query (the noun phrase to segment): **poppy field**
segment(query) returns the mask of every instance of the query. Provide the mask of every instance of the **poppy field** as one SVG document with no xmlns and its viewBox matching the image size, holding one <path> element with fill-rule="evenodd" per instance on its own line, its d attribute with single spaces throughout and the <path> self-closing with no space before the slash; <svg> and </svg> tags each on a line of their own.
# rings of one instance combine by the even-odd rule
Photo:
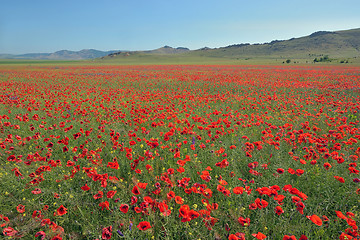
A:
<svg viewBox="0 0 360 240">
<path fill-rule="evenodd" d="M 348 239 L 360 239 L 359 223 L 360 219 L 360 113 L 360 66 L 179 66 L 100 66 L 96 65 L 80 66 L 37 66 L 0 66 L 0 231 L 4 239 L 190 239 Z"/>
</svg>

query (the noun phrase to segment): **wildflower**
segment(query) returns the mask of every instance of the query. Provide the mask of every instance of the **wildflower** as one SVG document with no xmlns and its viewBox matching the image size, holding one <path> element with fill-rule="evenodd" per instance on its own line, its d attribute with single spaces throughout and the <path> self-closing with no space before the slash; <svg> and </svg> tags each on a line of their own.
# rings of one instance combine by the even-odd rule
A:
<svg viewBox="0 0 360 240">
<path fill-rule="evenodd" d="M 57 210 L 55 214 L 54 212 L 54 216 L 57 216 L 55 215 L 60 216 L 65 215 L 67 212 L 67 208 L 65 208 L 62 204 Z"/>
<path fill-rule="evenodd" d="M 139 223 L 137 227 L 138 229 L 144 231 L 150 228 L 151 228 L 151 226 L 149 222 L 147 221 L 143 221 Z"/>
<path fill-rule="evenodd" d="M 40 231 L 36 233 L 35 236 L 36 237 L 37 237 L 41 236 L 41 240 L 44 240 L 46 236 L 46 233 L 44 231 Z"/>
<path fill-rule="evenodd" d="M 126 204 L 121 204 L 120 207 L 120 211 L 124 213 L 127 213 L 129 209 L 129 206 Z"/>
<path fill-rule="evenodd" d="M 276 208 L 275 206 L 275 213 L 278 215 L 280 215 L 285 212 L 283 210 L 281 207 L 281 206 L 277 206 Z"/>
<path fill-rule="evenodd" d="M 109 209 L 109 203 L 110 202 L 106 201 L 104 202 L 99 203 L 99 205 L 102 209 L 103 211 L 105 207 L 108 211 Z"/>
<path fill-rule="evenodd" d="M 135 195 L 140 195 L 140 192 L 137 186 L 134 186 L 132 190 L 132 193 Z"/>
<path fill-rule="evenodd" d="M 110 226 L 106 228 L 103 228 L 102 235 L 102 239 L 111 239 L 112 233 L 112 226 Z"/>
<path fill-rule="evenodd" d="M 311 216 L 307 216 L 308 220 L 309 219 L 315 224 L 319 226 L 323 225 L 322 224 L 322 220 L 317 215 L 313 215 Z"/>
<path fill-rule="evenodd" d="M 283 240 L 296 240 L 296 237 L 294 235 L 290 236 L 289 235 L 285 235 L 283 238 Z"/>
<path fill-rule="evenodd" d="M 262 240 L 266 238 L 266 235 L 262 234 L 264 233 L 259 232 L 256 234 L 252 234 L 252 236 L 253 236 L 257 239 Z"/>
<path fill-rule="evenodd" d="M 250 218 L 246 218 L 240 217 L 239 216 L 238 221 L 242 226 L 247 226 L 247 228 L 250 224 Z"/>
<path fill-rule="evenodd" d="M 16 208 L 19 213 L 24 213 L 25 211 L 25 206 L 21 204 L 19 204 Z"/>
<path fill-rule="evenodd" d="M 113 198 L 117 191 L 110 190 L 112 191 L 108 191 L 107 196 L 107 198 L 111 198 L 109 199 Z"/>
<path fill-rule="evenodd" d="M 86 183 L 84 187 L 83 185 L 81 188 L 83 191 L 87 191 L 91 189 L 90 188 Z"/>
</svg>

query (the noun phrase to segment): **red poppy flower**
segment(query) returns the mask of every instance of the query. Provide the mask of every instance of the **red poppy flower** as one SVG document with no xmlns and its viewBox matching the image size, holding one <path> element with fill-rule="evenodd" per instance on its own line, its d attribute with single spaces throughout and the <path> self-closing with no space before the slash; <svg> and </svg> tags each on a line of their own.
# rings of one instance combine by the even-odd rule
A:
<svg viewBox="0 0 360 240">
<path fill-rule="evenodd" d="M 231 240 L 238 240 L 241 239 L 234 234 L 230 234 L 228 239 Z"/>
<path fill-rule="evenodd" d="M 199 213 L 194 210 L 190 210 L 188 214 L 188 215 L 191 219 L 195 219 L 199 217 L 201 215 Z"/>
<path fill-rule="evenodd" d="M 249 206 L 250 211 L 251 210 L 253 210 L 257 209 L 257 207 L 256 203 L 251 203 Z"/>
<path fill-rule="evenodd" d="M 110 226 L 106 228 L 103 228 L 102 235 L 102 239 L 111 239 L 112 233 L 112 226 Z"/>
<path fill-rule="evenodd" d="M 238 221 L 242 226 L 248 227 L 250 224 L 250 218 L 246 218 L 240 217 L 239 216 Z"/>
<path fill-rule="evenodd" d="M 153 170 L 152 166 L 148 164 L 147 163 L 146 168 L 149 172 L 150 171 Z"/>
<path fill-rule="evenodd" d="M 44 217 L 41 215 L 41 211 L 37 210 L 35 210 L 34 212 L 33 210 L 32 218 L 37 218 L 41 219 Z M 56 215 L 55 212 L 54 215 Z"/>
<path fill-rule="evenodd" d="M 120 211 L 124 213 L 127 213 L 129 209 L 129 206 L 126 204 L 121 204 L 120 207 Z"/>
<path fill-rule="evenodd" d="M 15 234 L 19 231 L 17 231 L 10 227 L 8 227 L 3 230 L 3 234 L 6 236 L 15 236 Z"/>
<path fill-rule="evenodd" d="M 15 155 L 12 155 L 8 156 L 7 160 L 10 161 L 15 161 L 16 160 L 16 156 Z"/>
<path fill-rule="evenodd" d="M 132 190 L 132 193 L 135 195 L 140 195 L 140 192 L 137 186 L 134 186 Z"/>
<path fill-rule="evenodd" d="M 68 167 L 73 166 L 76 164 L 70 160 L 68 160 L 67 163 L 66 167 L 67 166 Z"/>
<path fill-rule="evenodd" d="M 252 236 L 253 236 L 257 239 L 262 240 L 266 238 L 266 235 L 262 234 L 264 233 L 259 232 L 256 234 L 252 234 Z"/>
<path fill-rule="evenodd" d="M 297 169 L 295 173 L 297 176 L 301 176 L 304 172 L 305 171 L 301 169 Z"/>
<path fill-rule="evenodd" d="M 109 209 L 109 202 L 108 201 L 104 201 L 104 202 L 99 203 L 99 205 L 102 209 L 103 211 L 105 207 L 108 211 Z"/>
<path fill-rule="evenodd" d="M 180 216 L 178 217 L 182 217 L 184 218 L 188 216 L 190 209 L 188 205 L 182 205 L 179 210 L 179 212 Z"/>
<path fill-rule="evenodd" d="M 325 164 L 323 165 L 326 170 L 328 170 L 332 167 L 330 163 L 326 162 L 327 163 L 323 163 Z"/>
<path fill-rule="evenodd" d="M 203 196 L 204 196 L 209 199 L 211 198 L 213 193 L 211 189 L 207 188 L 203 191 Z"/>
<path fill-rule="evenodd" d="M 132 196 L 131 199 L 131 205 L 132 205 L 136 204 L 138 200 L 136 196 Z"/>
<path fill-rule="evenodd" d="M 62 240 L 62 237 L 59 235 L 57 235 L 52 238 L 50 239 L 53 240 Z"/>
<path fill-rule="evenodd" d="M 255 201 L 256 204 L 259 209 L 266 208 L 268 206 L 268 202 L 265 200 L 257 198 Z"/>
<path fill-rule="evenodd" d="M 296 203 L 297 209 L 299 212 L 299 213 L 304 214 L 303 210 L 305 207 L 305 205 L 300 201 Z"/>
<path fill-rule="evenodd" d="M 279 195 L 281 194 L 277 195 L 278 196 L 274 197 L 275 202 L 276 201 L 281 205 L 283 205 L 283 202 L 282 202 L 285 198 L 285 196 L 283 195 Z"/>
<path fill-rule="evenodd" d="M 307 216 L 308 220 L 309 219 L 315 224 L 319 226 L 323 225 L 322 224 L 322 222 L 321 218 L 316 215 L 311 215 L 313 216 Z"/>
<path fill-rule="evenodd" d="M 110 190 L 112 191 L 108 191 L 107 194 L 107 198 L 111 198 L 109 199 L 113 198 L 117 191 Z"/>
<path fill-rule="evenodd" d="M 90 188 L 86 183 L 85 185 L 80 188 L 84 191 L 86 191 L 90 190 Z"/>
<path fill-rule="evenodd" d="M 36 188 L 32 191 L 30 192 L 36 195 L 41 193 L 42 192 L 41 189 L 37 188 Z"/>
<path fill-rule="evenodd" d="M 305 235 L 300 235 L 302 236 L 298 239 L 301 240 L 308 240 L 307 236 Z"/>
<path fill-rule="evenodd" d="M 36 237 L 37 237 L 41 236 L 41 240 L 44 240 L 46 236 L 46 233 L 44 231 L 40 231 L 36 233 L 35 236 Z"/>
<path fill-rule="evenodd" d="M 63 147 L 63 152 L 68 152 L 68 147 L 66 146 Z"/>
<path fill-rule="evenodd" d="M 244 192 L 244 188 L 242 187 L 235 187 L 233 190 L 234 194 L 242 194 Z"/>
<path fill-rule="evenodd" d="M 142 183 L 140 182 L 137 184 L 139 188 L 144 189 L 146 189 L 146 185 L 147 187 L 148 183 Z"/>
<path fill-rule="evenodd" d="M 147 221 L 143 221 L 139 223 L 137 227 L 138 229 L 144 231 L 150 228 L 151 228 L 151 226 L 149 222 Z"/>
<path fill-rule="evenodd" d="M 94 200 L 99 199 L 103 197 L 103 192 L 102 191 L 98 191 L 98 193 L 94 195 L 93 194 L 93 198 L 96 199 Z"/>
<path fill-rule="evenodd" d="M 351 240 L 354 238 L 350 235 L 346 234 L 343 232 L 339 237 L 340 240 Z"/>
<path fill-rule="evenodd" d="M 296 240 L 296 237 L 294 235 L 290 236 L 289 235 L 285 235 L 283 238 L 283 240 Z"/>
<path fill-rule="evenodd" d="M 172 191 L 170 191 L 167 195 L 167 197 L 169 200 L 173 198 L 175 198 L 175 193 Z"/>
<path fill-rule="evenodd" d="M 221 168 L 226 168 L 229 164 L 230 163 L 226 160 L 228 159 L 223 159 L 222 161 L 215 164 L 217 166 Z"/>
<path fill-rule="evenodd" d="M 335 211 L 337 216 L 342 219 L 348 220 L 347 219 L 347 217 L 340 211 Z"/>
<path fill-rule="evenodd" d="M 291 168 L 289 168 L 288 171 L 290 174 L 295 174 L 295 170 Z"/>
<path fill-rule="evenodd" d="M 281 206 L 277 206 L 276 208 L 275 206 L 275 213 L 278 215 L 280 215 L 285 212 L 283 210 L 281 207 Z"/>
<path fill-rule="evenodd" d="M 67 208 L 66 208 L 62 205 L 57 209 L 56 213 L 53 214 L 56 215 L 61 216 L 66 214 L 67 212 Z"/>
<path fill-rule="evenodd" d="M 178 196 L 175 197 L 175 202 L 178 204 L 183 204 L 184 200 L 183 201 L 182 197 Z"/>
<path fill-rule="evenodd" d="M 360 171 L 356 169 L 353 167 L 349 167 L 348 170 L 350 171 L 350 175 L 351 173 L 355 174 L 359 174 Z"/>
<path fill-rule="evenodd" d="M 24 213 L 25 211 L 25 206 L 21 204 L 19 204 L 16 208 L 19 213 Z"/>
<path fill-rule="evenodd" d="M 107 167 L 114 169 L 119 169 L 119 165 L 117 161 L 113 161 L 115 162 L 108 162 Z"/>
<path fill-rule="evenodd" d="M 345 183 L 345 182 L 344 178 L 338 176 L 334 176 L 334 178 L 338 180 L 339 182 L 344 183 Z"/>
</svg>

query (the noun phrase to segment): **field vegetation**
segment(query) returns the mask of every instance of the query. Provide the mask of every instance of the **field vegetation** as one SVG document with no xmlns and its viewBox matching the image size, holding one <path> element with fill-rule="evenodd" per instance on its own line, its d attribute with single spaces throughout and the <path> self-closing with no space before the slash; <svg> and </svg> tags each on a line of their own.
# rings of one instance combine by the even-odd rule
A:
<svg viewBox="0 0 360 240">
<path fill-rule="evenodd" d="M 151 65 L 141 66 L 99 65 L 96 61 L 87 65 L 59 63 L 55 64 L 26 62 L 16 65 L 6 62 L 0 65 L 0 228 L 4 239 L 209 239 L 359 239 L 360 193 L 359 159 L 360 155 L 360 68 L 356 66 L 317 65 L 301 66 L 293 64 L 267 65 L 206 65 Z"/>
</svg>

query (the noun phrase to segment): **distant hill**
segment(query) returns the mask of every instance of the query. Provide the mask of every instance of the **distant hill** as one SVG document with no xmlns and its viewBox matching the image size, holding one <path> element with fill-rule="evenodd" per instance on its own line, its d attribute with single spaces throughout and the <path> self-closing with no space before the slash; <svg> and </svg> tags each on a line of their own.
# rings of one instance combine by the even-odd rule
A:
<svg viewBox="0 0 360 240">
<path fill-rule="evenodd" d="M 80 51 L 75 51 L 63 50 L 52 53 L 30 53 L 17 55 L 7 54 L 0 54 L 0 58 L 7 59 L 22 59 L 51 60 L 77 60 L 90 59 L 103 57 L 115 52 L 118 52 L 118 50 L 108 51 L 101 51 L 93 49 L 84 49 Z"/>
<path fill-rule="evenodd" d="M 151 58 L 161 61 L 169 59 L 175 63 L 179 58 L 184 63 L 188 58 L 191 62 L 194 59 L 207 59 L 212 58 L 228 60 L 268 60 L 279 63 L 285 62 L 288 59 L 304 60 L 301 62 L 312 62 L 315 58 L 338 61 L 354 58 L 360 59 L 360 28 L 356 29 L 332 32 L 328 31 L 321 31 L 315 32 L 307 36 L 296 38 L 292 38 L 288 40 L 275 40 L 268 43 L 257 44 L 241 43 L 218 48 L 211 48 L 205 47 L 200 49 L 194 50 L 174 48 L 167 46 L 155 50 L 149 51 L 119 52 L 100 58 L 103 60 L 124 62 L 128 61 L 133 63 L 140 62 L 145 59 L 152 62 Z"/>
<path fill-rule="evenodd" d="M 253 58 L 257 57 L 274 58 L 313 58 L 319 56 L 323 56 L 327 55 L 331 58 L 347 58 L 360 57 L 360 28 L 356 29 L 332 32 L 326 31 L 321 31 L 313 33 L 308 36 L 286 40 L 275 40 L 269 43 L 257 44 L 236 44 L 224 47 L 213 49 L 202 49 L 196 50 L 191 53 L 192 55 L 212 57 L 241 58 Z"/>
<path fill-rule="evenodd" d="M 189 49 L 184 47 L 180 47 L 174 48 L 166 45 L 166 46 L 156 49 L 152 50 L 142 51 L 121 51 L 109 54 L 108 56 L 104 56 L 103 58 L 107 57 L 111 57 L 112 58 L 118 56 L 126 56 L 144 54 L 152 54 L 159 55 L 178 54 L 187 52 L 191 51 Z"/>
<path fill-rule="evenodd" d="M 182 47 L 173 48 L 169 46 L 165 46 L 154 50 L 147 51 L 143 51 L 146 53 L 161 54 L 175 54 L 182 53 L 190 51 L 188 48 Z"/>
<path fill-rule="evenodd" d="M 355 29 L 338 31 L 321 31 L 315 32 L 307 36 L 285 40 L 274 40 L 268 43 L 255 44 L 243 43 L 216 48 L 210 48 L 206 47 L 195 50 L 190 50 L 185 47 L 180 47 L 174 48 L 169 46 L 165 46 L 157 49 L 144 51 L 121 51 L 117 50 L 111 51 L 102 51 L 91 49 L 86 49 L 79 51 L 73 51 L 63 50 L 52 53 L 33 53 L 18 55 L 4 54 L 0 54 L 0 58 L 13 59 L 29 59 L 70 60 L 95 59 L 97 61 L 102 61 L 137 64 L 141 62 L 150 63 L 162 62 L 163 63 L 200 62 L 205 59 L 210 62 L 223 61 L 237 61 L 241 60 L 246 62 L 261 60 L 278 63 L 284 62 L 288 59 L 297 60 L 298 63 L 300 59 L 304 63 L 317 59 L 329 61 L 347 62 L 350 58 L 356 62 L 360 62 L 360 28 Z"/>
</svg>

